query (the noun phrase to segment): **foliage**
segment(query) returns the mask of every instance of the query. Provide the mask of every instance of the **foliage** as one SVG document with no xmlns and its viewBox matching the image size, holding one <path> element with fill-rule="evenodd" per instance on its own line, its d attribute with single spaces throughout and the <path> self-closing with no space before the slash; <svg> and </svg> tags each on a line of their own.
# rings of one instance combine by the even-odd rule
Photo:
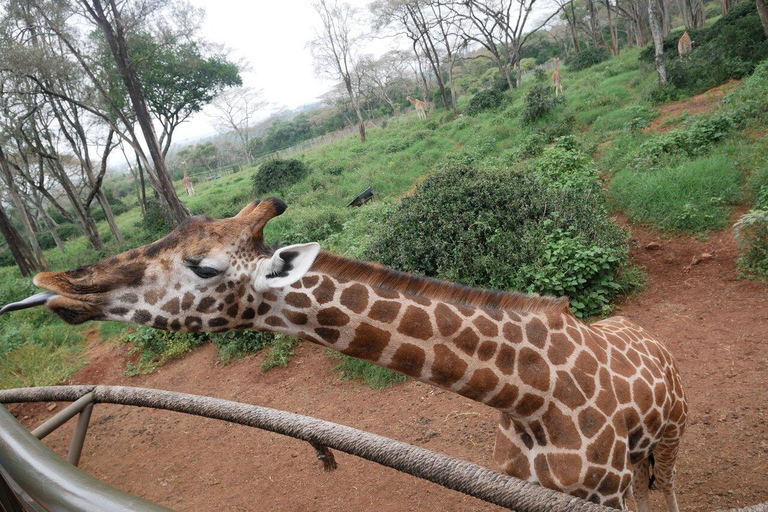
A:
<svg viewBox="0 0 768 512">
<path fill-rule="evenodd" d="M 537 83 L 531 89 L 525 96 L 525 106 L 522 115 L 523 121 L 527 123 L 531 123 L 541 118 L 553 109 L 560 101 L 558 98 L 555 98 L 552 88 L 545 84 Z"/>
<path fill-rule="evenodd" d="M 573 143 L 564 137 L 558 139 L 561 145 L 556 142 L 555 146 L 546 149 L 542 157 L 538 159 L 534 167 L 537 176 L 544 178 L 548 186 L 559 188 L 576 188 L 586 190 L 597 190 L 599 183 L 596 178 L 596 174 L 591 164 L 591 159 L 577 148 L 569 149 Z"/>
<path fill-rule="evenodd" d="M 473 116 L 481 112 L 498 108 L 504 102 L 504 93 L 500 90 L 495 88 L 491 88 L 479 92 L 472 97 L 469 102 L 466 113 Z"/>
<path fill-rule="evenodd" d="M 155 368 L 164 364 L 169 360 L 179 358 L 202 344 L 205 339 L 204 335 L 193 333 L 168 332 L 144 326 L 138 326 L 135 331 L 124 336 L 123 341 L 132 345 L 131 354 L 140 354 L 136 362 L 127 361 L 125 374 L 132 376 L 153 372 Z"/>
<path fill-rule="evenodd" d="M 495 289 L 528 290 L 530 275 L 521 273 L 521 269 L 536 262 L 544 248 L 542 237 L 543 225 L 549 218 L 548 231 L 572 225 L 572 236 L 580 237 L 588 247 L 596 245 L 615 255 L 623 261 L 624 255 L 623 232 L 610 221 L 608 208 L 599 190 L 570 187 L 555 187 L 546 179 L 527 171 L 504 169 L 480 169 L 475 164 L 453 163 L 431 175 L 418 186 L 413 196 L 405 198 L 386 218 L 381 232 L 364 253 L 365 257 L 399 269 L 469 285 Z M 555 148 L 556 152 L 567 152 L 561 148 Z M 580 302 L 582 297 L 571 297 Z"/>
<path fill-rule="evenodd" d="M 571 56 L 566 62 L 570 71 L 577 71 L 586 69 L 609 59 L 611 55 L 607 49 L 603 47 L 595 47 L 581 50 L 580 52 Z"/>
<path fill-rule="evenodd" d="M 622 290 L 622 286 L 617 280 L 617 276 L 624 263 L 624 257 L 620 248 L 608 248 L 589 242 L 582 236 L 576 235 L 571 228 L 554 228 L 553 220 L 546 220 L 542 226 L 544 232 L 541 252 L 535 260 L 523 266 L 520 271 L 524 281 L 528 283 L 527 291 L 540 293 L 546 295 L 575 297 L 570 302 L 570 309 L 578 316 L 604 315 L 610 312 L 612 299 Z"/>
<path fill-rule="evenodd" d="M 232 361 L 258 352 L 269 346 L 273 346 L 276 342 L 282 336 L 271 332 L 263 331 L 235 331 L 231 332 L 219 333 L 209 335 L 211 340 L 214 342 L 217 348 L 220 360 L 226 364 Z"/>
<path fill-rule="evenodd" d="M 84 363 L 78 346 L 42 346 L 31 343 L 20 346 L 0 357 L 0 389 L 4 389 L 20 387 L 47 386 L 59 384 L 64 381 L 81 367 Z"/>
<path fill-rule="evenodd" d="M 334 369 L 339 375 L 342 380 L 359 380 L 369 387 L 376 389 L 383 389 L 397 383 L 406 381 L 407 377 L 401 374 L 385 368 L 378 366 L 366 361 L 354 358 L 335 352 L 329 350 L 326 352 L 330 357 L 342 360 Z"/>
<path fill-rule="evenodd" d="M 740 252 L 739 265 L 747 275 L 752 275 L 768 280 L 768 205 L 750 210 L 741 216 L 734 226 L 736 238 L 739 244 Z M 766 196 L 768 196 L 768 187 L 766 187 Z M 768 203 L 768 199 L 764 202 Z"/>
<path fill-rule="evenodd" d="M 267 351 L 266 355 L 261 364 L 262 371 L 268 371 L 277 367 L 286 367 L 295 354 L 294 347 L 300 340 L 284 335 L 276 335 L 271 348 Z"/>
<path fill-rule="evenodd" d="M 271 191 L 276 191 L 282 188 L 293 184 L 305 177 L 309 172 L 309 168 L 301 160 L 289 159 L 286 160 L 276 159 L 267 161 L 260 166 L 258 172 L 254 175 L 253 182 L 253 191 L 256 197 Z"/>
<path fill-rule="evenodd" d="M 142 212 L 142 225 L 144 233 L 144 238 L 152 240 L 159 238 L 168 233 L 169 228 L 166 216 L 160 201 L 153 201 L 148 198 L 146 211 Z"/>
</svg>

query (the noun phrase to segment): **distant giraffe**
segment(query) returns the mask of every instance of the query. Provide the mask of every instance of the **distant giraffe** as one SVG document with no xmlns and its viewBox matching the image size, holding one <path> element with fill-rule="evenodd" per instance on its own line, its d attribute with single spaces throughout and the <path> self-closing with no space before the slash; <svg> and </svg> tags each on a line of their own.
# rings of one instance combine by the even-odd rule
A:
<svg viewBox="0 0 768 512">
<path fill-rule="evenodd" d="M 687 30 L 686 30 L 679 40 L 677 46 L 679 55 L 682 57 L 687 54 L 691 52 L 692 46 L 692 42 Z"/>
<path fill-rule="evenodd" d="M 414 106 L 420 119 L 424 120 L 428 119 L 428 106 L 426 102 L 407 96 L 407 100 Z"/>
<path fill-rule="evenodd" d="M 561 78 L 559 70 L 559 58 L 556 57 L 554 60 L 554 70 L 552 74 L 552 82 L 554 87 L 555 93 L 556 98 L 561 94 L 563 94 L 561 82 Z"/>
<path fill-rule="evenodd" d="M 183 185 L 188 195 L 194 195 L 195 193 L 194 187 L 192 182 L 187 172 L 186 166 L 185 164 L 185 168 L 183 178 Z"/>
<path fill-rule="evenodd" d="M 655 459 L 654 479 L 663 492 L 670 512 L 678 512 L 673 485 L 678 444 L 686 424 L 687 404 L 673 358 L 663 344 L 625 318 L 615 316 L 588 326 L 569 312 L 567 299 L 483 290 L 446 283 L 324 253 L 315 242 L 274 249 L 264 241 L 263 227 L 287 208 L 280 199 L 270 198 L 249 204 L 236 217 L 220 220 L 202 216 L 190 217 L 160 241 L 69 272 L 46 272 L 35 275 L 34 284 L 49 291 L 3 308 L 5 312 L 43 304 L 70 324 L 94 320 L 124 321 L 172 331 L 268 330 L 295 336 L 357 358 L 364 359 L 488 405 L 500 413 L 494 457 L 501 470 L 510 475 L 615 508 L 626 509 L 625 500 L 633 492 L 639 511 L 647 512 L 650 466 Z"/>
</svg>

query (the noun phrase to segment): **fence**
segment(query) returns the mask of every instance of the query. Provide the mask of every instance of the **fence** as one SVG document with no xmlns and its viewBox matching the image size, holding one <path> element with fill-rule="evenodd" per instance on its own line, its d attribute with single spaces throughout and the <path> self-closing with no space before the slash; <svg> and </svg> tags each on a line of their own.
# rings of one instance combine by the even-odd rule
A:
<svg viewBox="0 0 768 512">
<path fill-rule="evenodd" d="M 175 392 L 116 386 L 62 386 L 58 387 L 25 388 L 0 391 L 0 403 L 55 401 L 71 401 L 75 402 L 33 431 L 37 437 L 42 438 L 73 417 L 80 416 L 68 457 L 75 465 L 78 461 L 93 405 L 97 403 L 119 404 L 168 410 L 217 419 L 279 433 L 310 442 L 327 469 L 333 466 L 333 457 L 328 447 L 358 456 L 518 512 L 607 512 L 611 509 L 504 475 L 480 466 L 408 444 L 333 423 L 283 411 L 230 401 Z M 46 474 L 60 484 L 76 486 L 68 492 L 73 496 L 83 494 L 94 499 L 97 505 L 101 499 L 118 499 L 102 488 L 107 485 L 81 476 L 77 479 L 59 478 L 51 472 L 61 471 L 72 476 L 71 469 L 63 468 L 48 457 L 26 458 L 26 454 L 35 455 L 31 449 L 25 450 L 19 426 L 4 409 L 0 417 L 0 476 L 8 475 L 12 481 L 21 484 L 14 476 L 29 486 L 23 489 L 14 489 L 15 495 L 34 500 L 46 487 L 34 479 Z M 754 506 L 731 510 L 727 512 L 768 512 L 768 502 Z M 167 510 L 155 504 L 141 504 L 130 510 L 152 512 Z M 68 508 L 49 508 L 45 510 L 75 511 L 100 509 L 72 506 Z M 125 508 L 102 506 L 101 510 L 120 510 Z M 9 418 L 17 427 L 5 428 Z M 2 506 L 3 489 L 0 484 L 0 510 Z M 27 510 L 8 507 L 8 511 Z M 118 498 L 126 499 L 121 492 Z"/>
</svg>

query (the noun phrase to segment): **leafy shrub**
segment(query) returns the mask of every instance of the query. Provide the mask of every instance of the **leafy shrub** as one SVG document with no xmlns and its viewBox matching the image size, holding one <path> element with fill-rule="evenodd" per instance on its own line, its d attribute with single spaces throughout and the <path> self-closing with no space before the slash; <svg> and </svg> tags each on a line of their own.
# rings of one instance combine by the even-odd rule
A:
<svg viewBox="0 0 768 512">
<path fill-rule="evenodd" d="M 753 209 L 742 215 L 735 225 L 735 234 L 740 250 L 739 266 L 744 270 L 746 274 L 768 279 L 768 205 L 764 207 Z M 768 198 L 768 187 L 766 187 L 766 195 Z M 768 203 L 768 199 L 764 202 Z"/>
<path fill-rule="evenodd" d="M 11 252 L 8 248 L 4 248 L 0 250 L 0 267 L 10 266 L 15 265 L 15 261 Z"/>
<path fill-rule="evenodd" d="M 520 269 L 536 264 L 544 247 L 542 234 L 545 221 L 550 220 L 545 232 L 572 226 L 569 236 L 580 237 L 589 248 L 594 245 L 616 254 L 623 264 L 625 251 L 624 234 L 610 219 L 609 210 L 599 190 L 587 191 L 577 188 L 554 188 L 530 172 L 506 169 L 479 169 L 476 165 L 454 163 L 429 176 L 417 188 L 413 196 L 406 198 L 385 218 L 378 236 L 364 252 L 364 257 L 403 270 L 474 286 L 497 289 L 529 290 L 531 274 L 522 273 Z M 601 312 L 583 309 L 579 313 L 589 315 Z M 606 296 L 615 297 L 616 291 L 605 290 Z"/>
<path fill-rule="evenodd" d="M 139 353 L 139 357 L 136 363 L 130 361 L 126 362 L 126 375 L 134 376 L 153 372 L 156 367 L 165 364 L 168 360 L 178 358 L 202 344 L 206 339 L 204 334 L 172 332 L 163 331 L 144 326 L 138 326 L 135 331 L 124 336 L 123 341 L 132 344 L 131 354 Z"/>
<path fill-rule="evenodd" d="M 253 179 L 253 187 L 254 195 L 258 197 L 270 191 L 277 191 L 283 187 L 291 185 L 299 181 L 309 173 L 309 169 L 302 161 L 294 159 L 283 160 L 275 159 L 263 163 L 259 168 Z"/>
<path fill-rule="evenodd" d="M 71 239 L 82 234 L 82 233 L 78 226 L 72 223 L 61 223 L 57 228 L 57 232 L 62 240 L 66 241 Z"/>
<path fill-rule="evenodd" d="M 406 376 L 388 369 L 373 364 L 367 361 L 350 357 L 334 351 L 327 350 L 326 354 L 333 358 L 341 360 L 340 362 L 334 369 L 339 375 L 342 380 L 360 380 L 366 385 L 374 389 L 383 389 L 396 383 L 403 382 L 407 380 Z"/>
<path fill-rule="evenodd" d="M 538 132 L 542 134 L 547 142 L 553 142 L 558 138 L 568 136 L 572 134 L 574 130 L 576 119 L 574 115 L 568 112 L 566 112 L 554 118 L 547 117 L 537 130 Z"/>
<path fill-rule="evenodd" d="M 498 108 L 504 100 L 504 95 L 502 91 L 494 88 L 490 88 L 479 92 L 470 99 L 466 112 L 469 115 L 475 115 L 481 112 Z"/>
<path fill-rule="evenodd" d="M 511 152 L 509 159 L 511 163 L 518 159 L 525 159 L 539 156 L 543 153 L 545 144 L 548 142 L 547 138 L 543 133 L 537 132 L 533 132 L 526 136 L 522 143 Z"/>
<path fill-rule="evenodd" d="M 681 95 L 679 90 L 672 85 L 668 83 L 666 84 L 653 87 L 646 96 L 645 100 L 654 105 L 659 105 L 679 99 Z"/>
<path fill-rule="evenodd" d="M 602 47 L 596 47 L 583 50 L 569 58 L 566 63 L 568 64 L 569 70 L 574 71 L 583 70 L 609 59 L 611 55 L 609 51 Z"/>
<path fill-rule="evenodd" d="M 547 186 L 558 188 L 578 188 L 586 190 L 599 188 L 599 183 L 589 157 L 578 149 L 569 149 L 559 146 L 555 146 L 546 149 L 542 157 L 538 159 L 534 169 L 537 175 L 545 180 Z"/>
<path fill-rule="evenodd" d="M 542 82 L 546 80 L 548 76 L 547 72 L 544 69 L 540 68 L 536 68 L 534 71 L 534 77 L 537 82 Z"/>
<path fill-rule="evenodd" d="M 406 138 L 398 138 L 391 141 L 383 147 L 383 152 L 386 154 L 396 153 L 408 149 L 414 142 L 414 140 Z"/>
<path fill-rule="evenodd" d="M 163 236 L 169 232 L 169 228 L 163 208 L 159 200 L 147 200 L 147 209 L 142 214 L 142 221 L 143 229 L 145 233 L 144 237 L 147 239 L 155 239 Z"/>
<path fill-rule="evenodd" d="M 575 234 L 572 228 L 554 228 L 553 220 L 548 220 L 543 223 L 544 234 L 541 252 L 536 260 L 522 267 L 520 271 L 528 285 L 527 291 L 549 295 L 575 297 L 570 302 L 571 309 L 577 316 L 604 315 L 610 312 L 612 300 L 623 288 L 616 278 L 624 262 L 622 251 L 616 248 L 608 248 L 589 242 L 582 236 Z"/>
<path fill-rule="evenodd" d="M 523 121 L 527 123 L 531 123 L 541 118 L 549 112 L 561 101 L 555 97 L 551 87 L 546 84 L 538 83 L 525 95 L 525 105 L 522 113 Z"/>
<path fill-rule="evenodd" d="M 216 345 L 220 360 L 225 364 L 235 359 L 241 358 L 258 352 L 267 347 L 273 346 L 277 338 L 282 336 L 271 332 L 261 331 L 235 331 L 231 332 L 210 334 L 210 339 Z"/>
</svg>

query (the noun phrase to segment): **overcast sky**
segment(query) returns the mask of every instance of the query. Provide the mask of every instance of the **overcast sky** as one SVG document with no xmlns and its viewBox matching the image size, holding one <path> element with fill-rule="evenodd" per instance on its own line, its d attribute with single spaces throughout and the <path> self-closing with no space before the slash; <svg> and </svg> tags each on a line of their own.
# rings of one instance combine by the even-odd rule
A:
<svg viewBox="0 0 768 512">
<path fill-rule="evenodd" d="M 315 76 L 313 61 L 307 43 L 313 39 L 315 28 L 320 22 L 319 17 L 312 7 L 309 0 L 250 0 L 192 0 L 192 4 L 205 9 L 206 14 L 202 27 L 202 36 L 209 41 L 222 44 L 231 49 L 230 59 L 236 61 L 243 57 L 251 66 L 252 72 L 243 76 L 245 86 L 263 90 L 263 97 L 278 107 L 284 106 L 292 108 L 317 101 L 318 97 L 331 88 L 333 83 Z M 211 120 L 204 111 L 179 127 L 175 136 L 176 145 L 188 143 L 193 139 L 215 133 Z M 369 0 L 349 0 L 350 4 L 357 6 L 366 13 Z M 379 42 L 370 50 L 375 53 L 385 51 L 387 43 Z"/>
</svg>

